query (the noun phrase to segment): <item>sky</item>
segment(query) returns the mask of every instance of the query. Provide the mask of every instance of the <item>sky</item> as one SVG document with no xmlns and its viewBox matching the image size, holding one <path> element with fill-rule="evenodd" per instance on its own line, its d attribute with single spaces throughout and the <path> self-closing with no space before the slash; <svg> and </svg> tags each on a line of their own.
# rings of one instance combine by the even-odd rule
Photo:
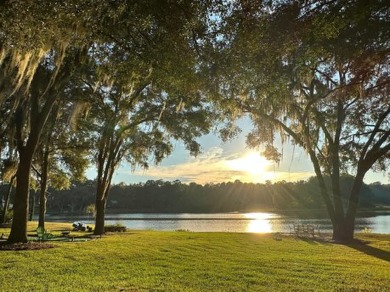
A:
<svg viewBox="0 0 390 292">
<path fill-rule="evenodd" d="M 261 151 L 248 148 L 245 143 L 246 137 L 251 127 L 249 120 L 242 120 L 238 123 L 242 131 L 237 137 L 227 142 L 223 142 L 218 138 L 216 134 L 210 134 L 202 137 L 198 140 L 202 147 L 202 153 L 196 157 L 191 157 L 182 143 L 178 141 L 174 143 L 174 152 L 160 164 L 156 165 L 151 164 L 147 170 L 137 168 L 133 171 L 130 166 L 125 163 L 115 172 L 112 183 L 116 184 L 123 182 L 127 184 L 131 184 L 161 179 L 167 181 L 179 180 L 183 183 L 195 182 L 199 184 L 214 183 L 218 183 L 239 180 L 243 182 L 263 183 L 268 180 L 274 183 L 283 180 L 290 182 L 301 180 L 305 180 L 314 175 L 314 171 L 307 154 L 302 150 L 287 143 L 283 145 L 277 142 L 276 145 L 283 154 L 282 161 L 278 164 L 268 161 L 259 155 Z M 390 179 L 386 174 L 369 172 L 365 178 L 365 183 L 370 183 L 378 181 L 385 184 L 390 184 Z M 96 177 L 96 171 L 90 169 L 87 174 L 88 178 L 93 179 Z"/>
</svg>

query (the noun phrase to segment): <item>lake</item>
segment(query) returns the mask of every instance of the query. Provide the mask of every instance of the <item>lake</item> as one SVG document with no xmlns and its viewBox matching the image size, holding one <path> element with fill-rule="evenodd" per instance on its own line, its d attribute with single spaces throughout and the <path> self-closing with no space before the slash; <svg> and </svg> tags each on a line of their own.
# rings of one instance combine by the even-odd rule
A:
<svg viewBox="0 0 390 292">
<path fill-rule="evenodd" d="M 256 213 L 225 213 L 203 214 L 149 214 L 145 213 L 133 214 L 106 214 L 106 225 L 113 224 L 122 224 L 130 229 L 145 230 L 163 230 L 167 231 L 186 230 L 196 232 L 239 232 L 260 233 L 283 232 L 289 232 L 293 225 L 298 223 L 303 224 L 313 224 L 319 227 L 322 232 L 331 232 L 331 222 L 324 215 L 312 216 L 308 216 L 307 213 L 293 214 L 283 214 L 263 212 Z M 390 234 L 390 211 L 385 211 L 376 213 L 362 213 L 356 220 L 355 228 L 356 232 L 367 231 L 378 233 Z M 94 224 L 93 218 L 85 215 L 79 216 L 51 216 L 47 215 L 47 221 L 79 221 L 88 224 Z"/>
</svg>

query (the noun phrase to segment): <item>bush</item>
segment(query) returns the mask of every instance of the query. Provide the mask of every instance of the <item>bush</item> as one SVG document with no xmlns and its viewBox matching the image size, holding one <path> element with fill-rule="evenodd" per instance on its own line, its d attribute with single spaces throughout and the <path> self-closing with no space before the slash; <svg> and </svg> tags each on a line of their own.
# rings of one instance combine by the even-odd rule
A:
<svg viewBox="0 0 390 292">
<path fill-rule="evenodd" d="M 96 216 L 96 211 L 95 204 L 92 204 L 88 205 L 85 209 L 85 213 L 94 217 Z"/>
<path fill-rule="evenodd" d="M 126 226 L 120 224 L 117 224 L 113 225 L 106 225 L 105 228 L 105 232 L 125 232 L 127 230 Z"/>
</svg>

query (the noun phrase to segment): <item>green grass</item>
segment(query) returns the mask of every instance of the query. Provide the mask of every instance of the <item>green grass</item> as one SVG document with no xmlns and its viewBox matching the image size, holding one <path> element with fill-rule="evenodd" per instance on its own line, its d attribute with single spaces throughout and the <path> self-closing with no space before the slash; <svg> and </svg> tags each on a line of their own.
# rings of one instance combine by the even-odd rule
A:
<svg viewBox="0 0 390 292">
<path fill-rule="evenodd" d="M 252 234 L 130 231 L 125 233 L 112 234 L 86 242 L 54 242 L 55 248 L 43 250 L 23 251 L 0 251 L 0 291 L 389 291 L 390 283 L 390 235 L 362 234 L 358 237 L 367 244 L 344 245 L 291 237 Z M 47 227 L 54 230 L 65 228 L 71 224 L 52 224 Z M 0 229 L 0 233 L 10 231 Z"/>
</svg>

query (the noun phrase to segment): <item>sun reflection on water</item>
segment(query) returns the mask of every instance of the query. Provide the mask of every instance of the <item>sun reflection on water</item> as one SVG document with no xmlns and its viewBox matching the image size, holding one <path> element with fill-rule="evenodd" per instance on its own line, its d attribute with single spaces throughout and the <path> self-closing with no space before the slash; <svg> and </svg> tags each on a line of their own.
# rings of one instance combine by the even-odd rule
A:
<svg viewBox="0 0 390 292">
<path fill-rule="evenodd" d="M 248 221 L 247 230 L 247 232 L 256 233 L 268 233 L 272 232 L 272 225 L 270 221 L 270 219 L 272 216 L 272 214 L 266 213 L 248 213 L 243 215 L 249 219 L 253 219 Z"/>
</svg>

